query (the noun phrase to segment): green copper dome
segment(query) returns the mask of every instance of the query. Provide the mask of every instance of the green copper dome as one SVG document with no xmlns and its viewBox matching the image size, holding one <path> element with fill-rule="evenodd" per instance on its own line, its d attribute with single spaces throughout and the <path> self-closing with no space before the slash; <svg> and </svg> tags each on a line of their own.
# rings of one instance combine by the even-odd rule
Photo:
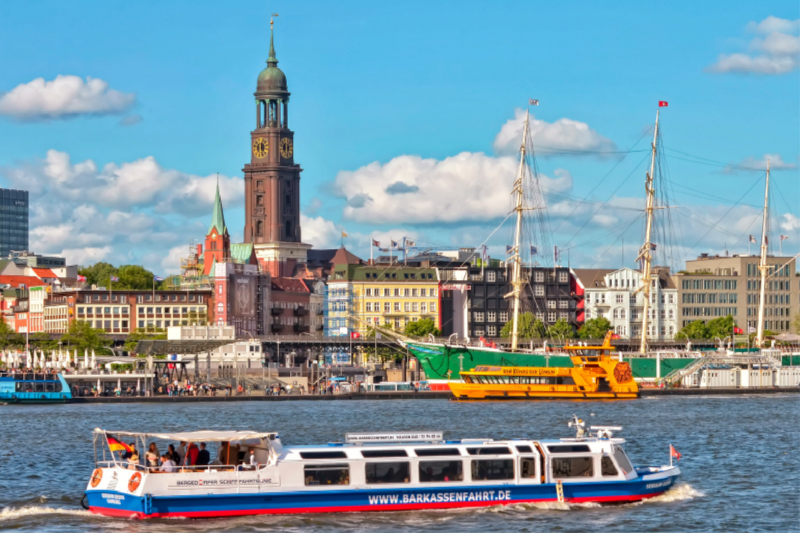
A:
<svg viewBox="0 0 800 533">
<path fill-rule="evenodd" d="M 271 32 L 269 56 L 267 62 L 268 67 L 261 72 L 258 77 L 256 93 L 272 93 L 279 92 L 284 93 L 288 92 L 286 76 L 277 66 L 278 61 L 275 54 L 273 32 L 271 27 Z"/>
</svg>

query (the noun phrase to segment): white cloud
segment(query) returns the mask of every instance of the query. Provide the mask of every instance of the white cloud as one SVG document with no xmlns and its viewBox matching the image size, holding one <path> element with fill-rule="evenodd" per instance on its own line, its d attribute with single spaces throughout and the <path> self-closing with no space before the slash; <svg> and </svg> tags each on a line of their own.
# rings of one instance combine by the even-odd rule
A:
<svg viewBox="0 0 800 533">
<path fill-rule="evenodd" d="M 790 213 L 788 213 L 781 215 L 781 219 L 779 223 L 780 229 L 787 232 L 800 232 L 800 218 Z"/>
<path fill-rule="evenodd" d="M 42 78 L 38 78 L 28 83 L 21 84 L 0 97 L 0 114 L 23 120 L 68 118 L 80 115 L 102 115 L 122 113 L 132 107 L 136 100 L 136 95 L 131 93 L 127 94 L 109 88 L 108 83 L 102 79 L 87 77 L 85 81 L 78 76 L 66 75 L 59 75 L 52 81 L 46 81 Z"/>
<path fill-rule="evenodd" d="M 177 258 L 187 255 L 190 240 L 202 241 L 208 228 L 217 180 L 216 175 L 199 176 L 161 167 L 153 157 L 146 157 L 132 162 L 110 163 L 100 168 L 91 160 L 73 163 L 67 153 L 50 150 L 43 160 L 26 162 L 16 167 L 0 168 L 0 172 L 13 187 L 28 189 L 31 195 L 30 248 L 37 253 L 64 255 L 70 264 L 86 264 L 104 260 L 119 264 L 134 262 L 156 269 L 167 268 L 170 274 L 178 270 Z M 243 187 L 242 178 L 219 176 L 220 189 L 228 221 L 232 212 L 242 208 Z"/>
<path fill-rule="evenodd" d="M 725 73 L 730 72 L 748 74 L 781 75 L 795 70 L 800 64 L 800 36 L 796 35 L 800 32 L 800 19 L 794 21 L 770 16 L 759 23 L 751 22 L 747 25 L 747 30 L 764 36 L 754 37 L 749 44 L 749 53 L 721 54 L 716 63 L 707 68 L 708 72 Z"/>
<path fill-rule="evenodd" d="M 769 159 L 770 169 L 773 170 L 788 170 L 797 168 L 796 164 L 784 161 L 780 154 L 766 154 L 761 158 L 757 159 L 752 156 L 746 158 L 736 165 L 725 167 L 724 172 L 731 173 L 741 169 L 737 167 L 744 167 L 748 169 L 755 169 L 766 170 L 767 166 L 767 162 Z"/>
<path fill-rule="evenodd" d="M 382 165 L 377 161 L 354 171 L 341 171 L 336 178 L 336 185 L 348 202 L 344 210 L 345 219 L 369 223 L 448 223 L 466 221 L 484 221 L 505 217 L 512 207 L 511 191 L 518 164 L 514 157 L 494 157 L 479 153 L 465 152 L 442 160 L 430 159 L 407 155 L 399 156 Z M 541 176 L 542 186 L 547 191 L 565 191 L 572 187 L 572 178 L 564 169 L 558 169 L 555 178 Z"/>
<path fill-rule="evenodd" d="M 592 129 L 585 123 L 566 118 L 562 118 L 552 123 L 537 119 L 531 114 L 529 135 L 531 135 L 534 147 L 538 146 L 560 150 L 610 151 L 615 149 L 615 144 L 610 140 Z M 518 108 L 515 112 L 515 117 L 504 124 L 494 140 L 494 150 L 500 154 L 515 154 L 519 152 L 526 112 Z M 545 151 L 542 155 L 549 155 Z"/>
<path fill-rule="evenodd" d="M 325 219 L 321 216 L 311 217 L 301 214 L 302 241 L 306 243 L 313 244 L 315 248 L 332 248 L 337 247 L 341 242 L 341 234 L 342 230 L 333 222 Z"/>
</svg>

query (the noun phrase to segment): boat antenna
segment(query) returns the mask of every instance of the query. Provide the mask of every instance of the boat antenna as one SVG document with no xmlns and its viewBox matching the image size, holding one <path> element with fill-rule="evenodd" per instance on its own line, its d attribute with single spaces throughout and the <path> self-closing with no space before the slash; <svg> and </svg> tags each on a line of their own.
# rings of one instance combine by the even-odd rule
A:
<svg viewBox="0 0 800 533">
<path fill-rule="evenodd" d="M 653 221 L 655 194 L 653 175 L 654 176 L 659 119 L 659 111 L 657 110 L 652 147 L 652 154 L 650 170 L 646 176 L 646 191 L 647 195 L 646 210 L 646 221 L 645 242 L 637 258 L 642 263 L 641 284 L 638 290 L 642 292 L 644 296 L 640 351 L 643 355 L 647 348 L 647 337 L 650 296 L 652 273 L 652 248 L 651 237 Z"/>
<path fill-rule="evenodd" d="M 519 171 L 512 192 L 515 196 L 515 204 L 516 220 L 514 240 L 514 246 L 511 250 L 512 254 L 508 261 L 513 263 L 511 284 L 513 291 L 505 296 L 513 296 L 513 310 L 511 344 L 511 351 L 516 351 L 518 347 L 518 337 L 519 315 L 522 289 L 524 285 L 521 274 L 521 235 L 522 231 L 524 191 L 523 182 L 527 139 L 529 128 L 529 111 L 526 111 L 522 142 L 520 148 L 520 158 Z"/>
<path fill-rule="evenodd" d="M 759 348 L 763 348 L 764 325 L 765 299 L 765 291 L 768 267 L 767 264 L 767 254 L 768 248 L 767 237 L 768 215 L 769 182 L 770 170 L 770 162 L 768 158 L 767 162 L 766 175 L 765 195 L 762 225 L 761 248 L 759 267 L 761 277 L 760 282 L 759 315 L 758 316 L 757 335 L 755 341 L 755 346 Z"/>
</svg>

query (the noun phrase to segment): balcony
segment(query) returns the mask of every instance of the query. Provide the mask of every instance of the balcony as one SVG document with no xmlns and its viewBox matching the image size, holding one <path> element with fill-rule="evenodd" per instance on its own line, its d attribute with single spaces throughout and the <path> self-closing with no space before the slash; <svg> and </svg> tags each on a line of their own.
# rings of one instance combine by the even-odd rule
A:
<svg viewBox="0 0 800 533">
<path fill-rule="evenodd" d="M 272 324 L 271 327 L 271 331 L 274 332 L 279 332 L 283 331 L 285 326 L 282 324 Z"/>
<path fill-rule="evenodd" d="M 309 327 L 308 325 L 300 324 L 294 324 L 293 330 L 297 333 L 302 333 L 307 332 L 309 331 Z"/>
<path fill-rule="evenodd" d="M 294 315 L 297 316 L 304 316 L 308 315 L 308 309 L 304 307 L 299 307 L 295 309 L 294 310 Z"/>
<path fill-rule="evenodd" d="M 284 309 L 275 307 L 272 307 L 270 311 L 271 315 L 273 315 L 274 316 L 283 314 Z"/>
</svg>

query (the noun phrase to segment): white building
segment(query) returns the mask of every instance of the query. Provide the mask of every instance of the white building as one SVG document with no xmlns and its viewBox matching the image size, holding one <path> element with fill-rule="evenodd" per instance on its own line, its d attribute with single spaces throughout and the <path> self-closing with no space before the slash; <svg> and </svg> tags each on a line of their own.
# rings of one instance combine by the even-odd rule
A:
<svg viewBox="0 0 800 533">
<path fill-rule="evenodd" d="M 640 287 L 641 275 L 639 271 L 627 268 L 617 270 L 597 269 L 574 269 L 574 273 L 579 287 L 583 289 L 584 299 L 584 322 L 595 318 L 604 317 L 611 322 L 614 332 L 624 338 L 641 338 L 641 332 L 644 295 L 636 290 Z M 651 288 L 648 327 L 648 338 L 658 340 L 671 340 L 679 330 L 678 309 L 678 291 L 670 276 L 669 267 L 655 267 L 653 271 L 654 277 Z"/>
</svg>

